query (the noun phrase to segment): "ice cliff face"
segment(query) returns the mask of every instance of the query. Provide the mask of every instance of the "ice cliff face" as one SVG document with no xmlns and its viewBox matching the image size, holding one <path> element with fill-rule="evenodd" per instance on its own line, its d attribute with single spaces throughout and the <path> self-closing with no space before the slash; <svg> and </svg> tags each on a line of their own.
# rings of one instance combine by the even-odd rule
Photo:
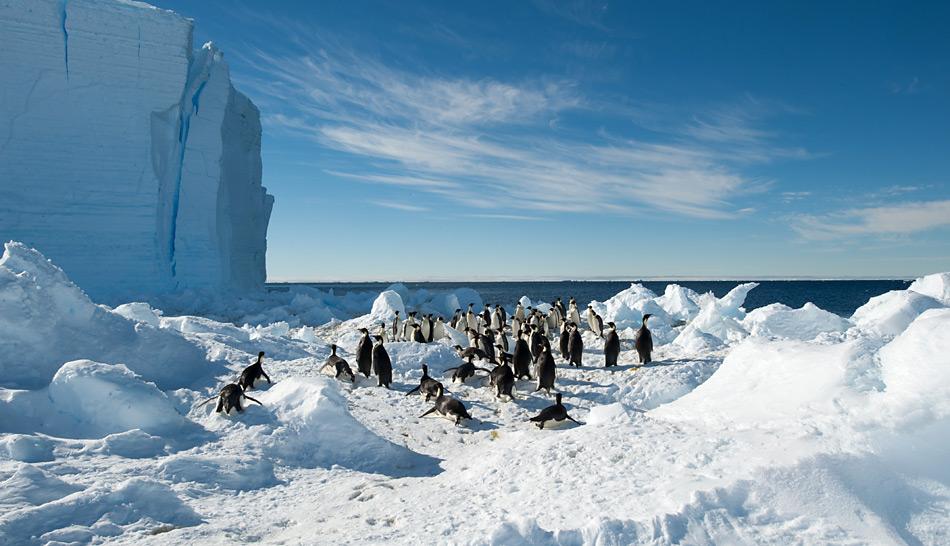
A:
<svg viewBox="0 0 950 546">
<path fill-rule="evenodd" d="M 57 262 L 91 296 L 102 301 L 185 288 L 250 290 L 261 286 L 265 278 L 266 231 L 273 199 L 261 185 L 260 130 L 259 112 L 250 100 L 232 87 L 223 54 L 210 44 L 194 51 L 192 40 L 193 23 L 177 14 L 136 2 L 117 0 L 0 0 L 0 169 L 0 240 L 22 240 Z"/>
</svg>

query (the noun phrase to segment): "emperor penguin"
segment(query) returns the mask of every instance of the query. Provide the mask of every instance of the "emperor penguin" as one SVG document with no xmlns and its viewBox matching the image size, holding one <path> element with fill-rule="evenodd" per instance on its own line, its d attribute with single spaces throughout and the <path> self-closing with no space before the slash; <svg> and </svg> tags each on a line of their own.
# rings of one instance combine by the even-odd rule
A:
<svg viewBox="0 0 950 546">
<path fill-rule="evenodd" d="M 232 409 L 242 413 L 244 410 L 243 401 L 249 400 L 263 406 L 261 402 L 247 395 L 242 387 L 237 384 L 231 383 L 222 388 L 218 395 L 209 398 L 197 406 L 196 409 L 202 407 L 213 400 L 217 399 L 218 401 L 215 412 L 220 413 L 230 414 Z"/>
<path fill-rule="evenodd" d="M 538 385 L 535 392 L 545 389 L 549 395 L 552 388 L 553 390 L 556 377 L 556 365 L 553 357 L 547 348 L 543 348 L 538 358 Z"/>
<path fill-rule="evenodd" d="M 454 420 L 456 427 L 460 425 L 463 418 L 468 419 L 472 418 L 461 401 L 444 394 L 444 389 L 440 383 L 437 389 L 438 395 L 436 399 L 435 406 L 421 415 L 420 418 L 424 417 L 434 412 L 437 412 L 444 416 Z"/>
<path fill-rule="evenodd" d="M 406 397 L 416 392 L 418 392 L 425 397 L 425 401 L 429 402 L 431 398 L 438 395 L 438 389 L 443 387 L 440 382 L 430 377 L 428 373 L 428 366 L 423 363 L 422 368 L 423 375 L 420 380 L 420 384 L 406 393 Z"/>
<path fill-rule="evenodd" d="M 399 316 L 399 310 L 395 311 L 395 316 L 392 323 L 391 334 L 390 339 L 393 341 L 400 341 L 400 336 L 401 322 Z"/>
<path fill-rule="evenodd" d="M 514 318 L 524 323 L 525 315 L 525 310 L 520 301 L 516 306 L 514 316 Z"/>
<path fill-rule="evenodd" d="M 562 302 L 562 298 L 561 297 L 557 297 L 554 303 L 554 307 L 558 309 L 559 313 L 562 318 L 566 317 L 566 313 L 565 308 Z"/>
<path fill-rule="evenodd" d="M 617 363 L 620 352 L 620 342 L 619 337 L 616 331 L 616 325 L 612 322 L 608 322 L 606 331 L 604 347 L 605 363 L 605 367 L 617 366 Z"/>
<path fill-rule="evenodd" d="M 407 313 L 407 319 L 403 323 L 401 335 L 401 341 L 408 341 L 412 340 L 413 327 L 416 323 L 415 318 L 416 312 L 415 311 Z"/>
<path fill-rule="evenodd" d="M 559 338 L 559 349 L 563 360 L 568 361 L 570 360 L 569 343 L 570 338 L 569 323 L 565 322 L 561 324 L 561 332 Z"/>
<path fill-rule="evenodd" d="M 425 344 L 427 341 L 425 336 L 423 335 L 421 326 L 419 324 L 415 324 L 412 326 L 413 330 L 412 337 L 412 341 Z"/>
<path fill-rule="evenodd" d="M 560 324 L 557 313 L 557 309 L 553 305 L 545 317 L 547 324 L 549 331 L 558 329 Z"/>
<path fill-rule="evenodd" d="M 523 321 L 516 317 L 512 317 L 511 325 L 512 333 L 513 337 L 517 337 L 519 333 L 520 333 L 524 330 Z"/>
<path fill-rule="evenodd" d="M 423 316 L 420 324 L 423 337 L 428 341 L 431 341 L 430 337 L 432 329 L 431 314 L 427 314 Z"/>
<path fill-rule="evenodd" d="M 652 335 L 647 326 L 647 321 L 653 315 L 649 314 L 645 314 L 642 319 L 642 325 L 637 331 L 634 339 L 636 348 L 639 358 L 641 364 L 646 364 L 652 362 L 652 356 L 653 344 Z"/>
<path fill-rule="evenodd" d="M 497 304 L 496 307 L 500 314 L 500 321 L 502 326 L 506 325 L 507 323 L 507 314 L 505 308 L 499 304 Z"/>
<path fill-rule="evenodd" d="M 476 316 L 473 310 L 474 303 L 470 303 L 468 306 L 468 309 L 465 316 L 466 318 L 467 326 L 473 330 L 478 331 L 478 324 Z"/>
<path fill-rule="evenodd" d="M 390 331 L 385 322 L 380 322 L 377 335 L 383 338 L 386 342 L 390 341 L 389 333 Z"/>
<path fill-rule="evenodd" d="M 571 324 L 571 332 L 568 345 L 568 350 L 570 357 L 570 364 L 575 366 L 580 367 L 582 363 L 583 347 L 583 342 L 579 327 L 575 324 Z"/>
<path fill-rule="evenodd" d="M 485 304 L 483 309 L 481 313 L 481 318 L 483 322 L 486 326 L 491 324 L 491 312 L 489 304 Z"/>
<path fill-rule="evenodd" d="M 377 336 L 376 337 L 372 352 L 372 364 L 373 370 L 378 378 L 378 385 L 383 386 L 389 389 L 392 382 L 392 365 L 391 360 L 385 348 L 381 337 Z"/>
<path fill-rule="evenodd" d="M 542 340 L 543 336 L 536 325 L 531 325 L 530 344 L 531 353 L 532 357 L 536 359 L 540 353 L 541 348 L 542 344 Z"/>
<path fill-rule="evenodd" d="M 451 380 L 454 383 L 457 379 L 464 383 L 467 378 L 474 376 L 476 371 L 482 371 L 490 374 L 490 370 L 475 366 L 474 361 L 474 355 L 469 355 L 466 361 L 458 366 L 446 369 L 444 373 L 451 371 L 454 371 Z"/>
<path fill-rule="evenodd" d="M 503 327 L 495 331 L 495 343 L 502 347 L 502 352 L 509 352 L 509 345 L 508 338 L 504 331 Z"/>
<path fill-rule="evenodd" d="M 265 353 L 262 350 L 258 355 L 256 362 L 245 368 L 241 373 L 238 384 L 244 391 L 255 388 L 255 383 L 261 379 L 262 376 L 269 384 L 273 383 L 264 370 L 262 366 Z"/>
<path fill-rule="evenodd" d="M 533 359 L 528 343 L 524 338 L 524 332 L 519 330 L 516 336 L 515 345 L 512 358 L 514 371 L 516 378 L 520 379 L 524 378 L 531 379 L 530 366 Z"/>
<path fill-rule="evenodd" d="M 333 369 L 335 378 L 341 381 L 345 379 L 355 383 L 355 377 L 347 361 L 336 354 L 337 349 L 337 345 L 333 344 L 331 346 L 331 354 L 328 358 L 323 368 L 331 367 Z"/>
<path fill-rule="evenodd" d="M 580 324 L 581 322 L 576 302 L 573 297 L 569 300 L 568 316 L 568 320 L 576 324 Z"/>
<path fill-rule="evenodd" d="M 476 346 L 484 351 L 487 356 L 489 361 L 493 363 L 497 363 L 494 347 L 494 333 L 490 330 L 486 330 L 485 334 L 481 334 L 477 337 Z"/>
<path fill-rule="evenodd" d="M 512 388 L 513 389 L 515 383 L 515 379 L 513 371 L 509 365 L 507 357 L 503 357 L 500 364 L 490 371 L 490 385 L 496 388 L 496 399 L 506 395 L 512 400 L 514 399 Z"/>
<path fill-rule="evenodd" d="M 569 420 L 579 425 L 580 423 L 568 415 L 566 408 L 562 404 L 562 393 L 556 393 L 556 403 L 543 409 L 537 416 L 530 418 L 530 421 L 536 423 L 539 429 L 543 429 L 546 422 L 551 421 L 562 422 L 560 421 Z"/>
<path fill-rule="evenodd" d="M 588 320 L 589 326 L 591 330 L 597 337 L 602 338 L 603 336 L 603 320 L 594 310 L 592 306 L 588 306 Z"/>
<path fill-rule="evenodd" d="M 500 305 L 496 305 L 491 317 L 491 330 L 497 330 L 503 329 L 505 323 L 501 313 L 501 309 Z"/>
<path fill-rule="evenodd" d="M 373 347 L 373 343 L 366 328 L 361 328 L 360 331 L 362 335 L 358 343 L 356 352 L 358 372 L 369 378 L 372 367 Z M 381 336 L 375 336 L 381 338 Z"/>
<path fill-rule="evenodd" d="M 478 333 L 477 331 L 471 328 L 466 328 L 464 331 L 469 341 L 469 346 L 475 346 L 476 340 Z"/>
<path fill-rule="evenodd" d="M 433 328 L 432 340 L 440 340 L 446 337 L 445 323 L 443 317 L 439 316 L 434 325 Z"/>
<path fill-rule="evenodd" d="M 453 329 L 457 329 L 462 330 L 462 328 L 458 325 L 462 317 L 462 309 L 456 309 L 450 323 L 450 325 Z"/>
</svg>

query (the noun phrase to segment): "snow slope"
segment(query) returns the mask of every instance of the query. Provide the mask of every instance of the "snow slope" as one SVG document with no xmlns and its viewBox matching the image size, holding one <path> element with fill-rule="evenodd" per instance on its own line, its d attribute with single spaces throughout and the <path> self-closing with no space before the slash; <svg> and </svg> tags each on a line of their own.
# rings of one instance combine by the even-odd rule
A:
<svg viewBox="0 0 950 546">
<path fill-rule="evenodd" d="M 527 419 L 553 401 L 528 381 L 518 381 L 513 402 L 496 400 L 483 375 L 453 384 L 445 371 L 459 362 L 447 339 L 433 344 L 386 343 L 395 370 L 392 390 L 378 388 L 374 376 L 341 383 L 322 370 L 332 342 L 355 368 L 355 327 L 402 307 L 445 305 L 473 294 L 417 294 L 398 286 L 384 295 L 345 302 L 326 293 L 318 298 L 341 318 L 318 323 L 236 325 L 196 316 L 169 316 L 140 302 L 110 309 L 93 305 L 62 271 L 22 244 L 9 244 L 0 263 L 0 303 L 33 322 L 0 322 L 0 353 L 24 355 L 34 351 L 48 358 L 28 385 L 9 382 L 27 369 L 10 358 L 0 365 L 0 518 L 0 543 L 194 544 L 244 542 L 275 544 L 875 544 L 946 544 L 950 538 L 950 474 L 946 466 L 950 420 L 950 308 L 939 302 L 907 320 L 907 294 L 873 302 L 874 313 L 853 324 L 809 305 L 797 310 L 773 305 L 747 315 L 740 306 L 752 285 L 743 285 L 721 299 L 670 289 L 660 298 L 629 289 L 614 299 L 616 311 L 630 317 L 651 305 L 669 304 L 668 316 L 690 317 L 686 325 L 666 325 L 675 340 L 657 344 L 654 363 L 639 368 L 631 340 L 624 338 L 618 368 L 603 369 L 602 341 L 585 329 L 583 367 L 572 369 L 558 359 L 556 386 L 570 414 L 580 422 L 537 429 Z M 273 380 L 250 394 L 264 403 L 230 417 L 198 404 L 234 378 L 259 350 L 266 350 L 265 369 Z M 418 383 L 423 363 L 476 418 L 460 427 L 438 416 L 419 417 L 432 403 L 405 393 Z M 149 342 L 155 336 L 196 353 L 181 369 L 175 353 L 158 353 Z M 275 294 L 268 316 L 284 317 L 295 295 Z M 168 368 L 189 372 L 178 382 L 165 375 Z M 67 319 L 91 314 L 98 319 L 69 323 Z M 44 329 L 44 336 L 24 337 L 32 328 Z M 932 289 L 936 282 L 925 277 L 918 285 Z"/>
<path fill-rule="evenodd" d="M 260 288 L 265 278 L 266 231 L 273 200 L 261 185 L 260 124 L 257 108 L 232 86 L 222 53 L 209 44 L 195 51 L 192 44 L 193 22 L 176 14 L 140 3 L 115 0 L 11 0 L 0 3 L 0 150 L 0 242 L 15 239 L 42 250 L 98 301 L 121 302 L 128 295 L 140 296 L 183 288 Z"/>
</svg>

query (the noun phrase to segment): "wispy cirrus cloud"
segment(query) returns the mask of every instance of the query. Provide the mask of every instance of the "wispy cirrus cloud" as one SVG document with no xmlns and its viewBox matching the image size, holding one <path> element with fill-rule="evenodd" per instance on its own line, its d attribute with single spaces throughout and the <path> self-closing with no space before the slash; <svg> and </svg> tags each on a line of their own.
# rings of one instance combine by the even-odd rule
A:
<svg viewBox="0 0 950 546">
<path fill-rule="evenodd" d="M 629 108 L 583 97 L 575 83 L 564 79 L 536 77 L 504 82 L 489 78 L 476 79 L 438 75 L 386 63 L 336 44 L 322 42 L 303 46 L 301 52 L 281 54 L 257 51 L 261 75 L 248 83 L 264 106 L 265 122 L 273 128 L 301 135 L 324 147 L 349 154 L 354 160 L 351 168 L 334 168 L 332 175 L 361 182 L 405 186 L 446 197 L 473 208 L 509 208 L 542 212 L 666 213 L 688 217 L 718 219 L 736 217 L 740 208 L 732 202 L 738 197 L 763 190 L 771 182 L 742 174 L 748 164 L 805 155 L 773 144 L 777 135 L 755 125 L 765 106 L 747 98 L 731 108 L 716 108 L 685 126 L 672 124 L 655 140 L 627 138 L 591 127 L 561 127 L 560 119 L 582 110 L 608 116 L 615 106 L 618 112 L 629 113 Z"/>
<path fill-rule="evenodd" d="M 408 204 L 404 203 L 388 201 L 375 201 L 371 203 L 380 207 L 410 212 L 424 212 L 430 210 L 426 207 Z"/>
<path fill-rule="evenodd" d="M 804 238 L 814 240 L 825 240 L 864 236 L 882 236 L 903 235 L 950 226 L 950 200 L 910 202 L 893 205 L 851 209 L 826 215 L 802 215 L 793 219 L 792 227 Z"/>
</svg>

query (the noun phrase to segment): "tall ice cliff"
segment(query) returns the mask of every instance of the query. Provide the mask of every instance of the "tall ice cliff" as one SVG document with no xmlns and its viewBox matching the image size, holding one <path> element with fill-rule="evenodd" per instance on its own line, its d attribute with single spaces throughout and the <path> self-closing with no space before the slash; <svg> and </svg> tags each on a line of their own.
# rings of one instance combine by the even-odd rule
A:
<svg viewBox="0 0 950 546">
<path fill-rule="evenodd" d="M 221 52 L 209 43 L 195 51 L 192 20 L 139 2 L 119 0 L 0 0 L 0 240 L 19 240 L 42 251 L 94 298 L 106 300 L 186 289 L 249 290 L 260 288 L 265 280 L 266 231 L 274 199 L 261 184 L 261 130 L 259 112 L 253 103 L 231 85 L 228 67 Z"/>
</svg>

